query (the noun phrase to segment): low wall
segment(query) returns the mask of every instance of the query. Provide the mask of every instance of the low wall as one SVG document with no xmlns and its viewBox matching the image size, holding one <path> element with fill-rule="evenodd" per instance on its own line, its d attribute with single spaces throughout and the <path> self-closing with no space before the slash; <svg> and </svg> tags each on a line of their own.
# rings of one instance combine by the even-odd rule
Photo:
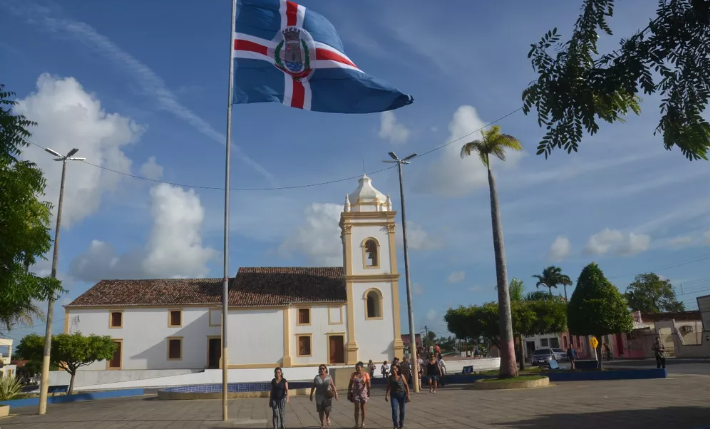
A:
<svg viewBox="0 0 710 429">
<path fill-rule="evenodd" d="M 75 388 L 95 385 L 151 379 L 184 375 L 202 372 L 202 370 L 178 369 L 172 369 L 170 370 L 91 370 L 77 371 L 75 378 Z M 69 385 L 70 381 L 70 374 L 65 371 L 62 370 L 58 371 L 50 371 L 49 378 L 49 385 Z"/>
<path fill-rule="evenodd" d="M 473 366 L 473 372 L 480 372 L 494 370 L 498 370 L 500 367 L 500 358 L 482 358 L 480 359 L 467 359 L 445 360 L 447 374 L 453 374 L 463 372 L 463 368 L 467 366 Z"/>
<path fill-rule="evenodd" d="M 607 380 L 644 379 L 667 378 L 667 374 L 666 369 L 659 369 L 618 370 L 606 371 L 593 371 L 571 372 L 555 372 L 545 373 L 544 375 L 549 377 L 549 380 L 554 382 L 569 381 L 586 381 Z"/>
<path fill-rule="evenodd" d="M 139 388 L 157 388 L 174 386 L 204 384 L 222 384 L 222 369 L 212 369 L 201 372 L 188 374 L 111 383 L 106 383 L 79 387 L 74 390 L 105 390 Z M 228 383 L 259 382 L 270 381 L 273 377 L 273 368 L 264 368 L 260 369 L 228 369 Z M 312 381 L 317 374 L 317 366 L 311 367 L 301 367 L 283 368 L 283 377 L 290 381 Z"/>
<path fill-rule="evenodd" d="M 50 396 L 46 399 L 48 404 L 53 404 L 85 401 L 92 400 L 126 397 L 135 396 L 140 396 L 144 395 L 144 389 L 128 389 L 126 390 L 95 392 L 70 395 L 56 396 L 57 397 Z M 5 401 L 0 401 L 0 405 L 8 405 L 12 408 L 35 406 L 39 406 L 39 397 L 31 398 Z"/>
</svg>

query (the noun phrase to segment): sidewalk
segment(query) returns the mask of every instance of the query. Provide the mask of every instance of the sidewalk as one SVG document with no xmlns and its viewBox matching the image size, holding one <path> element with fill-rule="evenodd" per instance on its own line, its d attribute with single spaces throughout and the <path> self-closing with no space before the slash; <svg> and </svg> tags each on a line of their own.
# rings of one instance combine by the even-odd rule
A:
<svg viewBox="0 0 710 429">
<path fill-rule="evenodd" d="M 446 387 L 434 395 L 426 392 L 415 395 L 407 406 L 406 428 L 517 428 L 632 429 L 671 428 L 676 429 L 695 429 L 710 426 L 710 380 L 707 376 L 677 375 L 666 379 L 600 382 L 566 382 L 547 388 L 498 391 L 478 391 L 457 387 Z M 177 428 L 184 429 L 221 428 L 270 428 L 270 412 L 265 399 L 230 400 L 230 423 L 221 423 L 221 402 L 214 400 L 186 401 L 160 401 L 151 396 L 142 397 L 58 405 L 50 405 L 47 416 L 36 416 L 36 409 L 12 409 L 18 416 L 0 420 L 1 429 L 119 429 Z M 287 428 L 319 428 L 315 407 L 305 396 L 293 397 L 287 409 Z M 392 428 L 390 405 L 384 401 L 384 390 L 377 388 L 368 404 L 367 428 Z M 334 403 L 331 428 L 353 428 L 352 404 L 343 401 Z"/>
</svg>

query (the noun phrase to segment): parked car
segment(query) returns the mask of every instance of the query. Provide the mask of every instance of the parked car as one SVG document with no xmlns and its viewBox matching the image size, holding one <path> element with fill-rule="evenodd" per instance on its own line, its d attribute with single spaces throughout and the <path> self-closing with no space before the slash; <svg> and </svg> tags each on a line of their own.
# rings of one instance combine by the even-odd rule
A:
<svg viewBox="0 0 710 429">
<path fill-rule="evenodd" d="M 555 359 L 558 361 L 563 362 L 567 362 L 568 360 L 567 353 L 565 350 L 558 348 L 553 348 L 553 350 L 555 354 Z"/>
<path fill-rule="evenodd" d="M 555 353 L 552 348 L 542 348 L 534 351 L 531 360 L 531 365 L 536 366 L 542 365 L 549 366 L 549 362 L 552 360 L 557 360 Z"/>
</svg>

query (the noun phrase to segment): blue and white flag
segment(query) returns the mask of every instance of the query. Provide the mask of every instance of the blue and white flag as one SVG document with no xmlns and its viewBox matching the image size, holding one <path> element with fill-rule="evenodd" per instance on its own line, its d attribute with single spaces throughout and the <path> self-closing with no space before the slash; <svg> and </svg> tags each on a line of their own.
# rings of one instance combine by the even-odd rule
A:
<svg viewBox="0 0 710 429">
<path fill-rule="evenodd" d="M 238 0 L 236 24 L 234 32 L 234 104 L 278 102 L 292 107 L 314 111 L 342 113 L 368 113 L 392 110 L 413 103 L 412 97 L 399 91 L 390 85 L 363 72 L 346 56 L 339 36 L 332 24 L 324 17 L 293 2 L 282 0 Z"/>
</svg>

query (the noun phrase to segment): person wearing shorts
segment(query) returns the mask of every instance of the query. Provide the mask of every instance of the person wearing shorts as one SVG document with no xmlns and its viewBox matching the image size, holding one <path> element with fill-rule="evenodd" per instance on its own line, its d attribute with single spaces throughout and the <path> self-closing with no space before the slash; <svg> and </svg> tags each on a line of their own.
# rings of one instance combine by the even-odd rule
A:
<svg viewBox="0 0 710 429">
<path fill-rule="evenodd" d="M 356 369 L 351 376 L 348 388 L 348 399 L 354 403 L 354 410 L 355 428 L 365 428 L 366 408 L 366 404 L 370 395 L 370 380 L 369 375 L 363 369 L 363 363 L 359 361 L 356 365 Z M 358 420 L 360 423 L 358 426 Z"/>
<path fill-rule="evenodd" d="M 436 393 L 437 390 L 439 377 L 441 376 L 441 371 L 439 365 L 435 356 L 431 353 L 429 360 L 426 365 L 426 374 L 428 378 L 428 382 L 429 388 L 430 393 Z"/>
</svg>

